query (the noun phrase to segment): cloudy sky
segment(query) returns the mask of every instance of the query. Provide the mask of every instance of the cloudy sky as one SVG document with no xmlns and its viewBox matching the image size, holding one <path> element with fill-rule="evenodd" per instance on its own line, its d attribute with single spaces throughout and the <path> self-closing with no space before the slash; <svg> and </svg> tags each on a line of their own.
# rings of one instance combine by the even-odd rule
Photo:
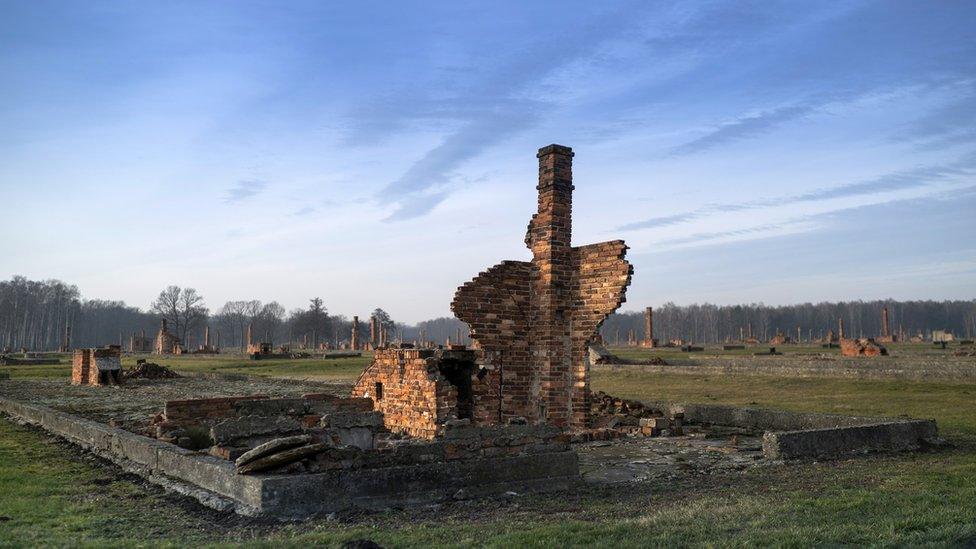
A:
<svg viewBox="0 0 976 549">
<path fill-rule="evenodd" d="M 780 2 L 318 2 L 57 2 L 0 0 L 0 277 L 58 278 L 78 285 L 85 297 L 119 299 L 143 308 L 168 283 L 196 287 L 214 310 L 229 299 L 277 300 L 292 309 L 319 295 L 333 312 L 361 316 L 379 305 L 403 322 L 447 315 L 455 287 L 502 259 L 529 259 L 521 238 L 535 206 L 536 149 L 552 142 L 575 148 L 574 244 L 624 238 L 636 271 L 624 310 L 668 302 L 771 303 L 869 298 L 974 298 L 976 290 L 976 3 L 970 1 Z"/>
</svg>

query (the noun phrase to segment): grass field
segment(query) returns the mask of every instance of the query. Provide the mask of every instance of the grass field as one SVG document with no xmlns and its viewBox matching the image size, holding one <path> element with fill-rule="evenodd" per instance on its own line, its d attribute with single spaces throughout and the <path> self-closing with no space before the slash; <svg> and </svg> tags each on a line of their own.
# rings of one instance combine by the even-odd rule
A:
<svg viewBox="0 0 976 549">
<path fill-rule="evenodd" d="M 794 546 L 856 544 L 891 545 L 973 545 L 976 538 L 976 384 L 730 376 L 663 375 L 624 369 L 594 368 L 593 389 L 633 398 L 750 404 L 799 410 L 934 417 L 952 447 L 936 451 L 761 468 L 739 475 L 693 477 L 677 481 L 588 488 L 577 493 L 521 496 L 511 499 L 452 502 L 441 506 L 349 515 L 297 524 L 279 524 L 216 513 L 128 476 L 118 479 L 117 472 L 40 432 L 0 420 L 0 545 L 132 545 L 243 544 L 266 546 L 338 545 L 348 540 L 366 538 L 391 546 L 469 545 L 558 547 L 587 544 L 629 546 L 698 544 L 724 546 L 767 545 Z M 269 362 L 210 357 L 173 359 L 163 362 L 184 371 L 220 371 L 352 381 L 368 358 Z M 13 367 L 14 376 L 67 376 L 66 367 Z"/>
</svg>

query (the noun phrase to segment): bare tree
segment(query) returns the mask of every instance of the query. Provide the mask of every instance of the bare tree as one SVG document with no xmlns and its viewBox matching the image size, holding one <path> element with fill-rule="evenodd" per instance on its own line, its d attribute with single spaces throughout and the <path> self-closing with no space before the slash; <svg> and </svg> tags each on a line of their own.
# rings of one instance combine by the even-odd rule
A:
<svg viewBox="0 0 976 549">
<path fill-rule="evenodd" d="M 263 341 L 267 341 L 273 345 L 279 330 L 283 324 L 286 312 L 285 308 L 276 301 L 272 301 L 263 306 L 255 319 L 257 333 L 263 333 L 264 337 Z"/>
<path fill-rule="evenodd" d="M 247 328 L 255 319 L 261 311 L 262 307 L 261 302 L 257 300 L 237 300 L 226 302 L 219 312 L 222 317 L 235 328 L 240 337 L 240 345 L 242 352 L 246 350 L 247 343 L 246 332 Z"/>
<path fill-rule="evenodd" d="M 203 304 L 204 299 L 194 288 L 181 288 L 175 285 L 170 285 L 162 291 L 152 304 L 151 310 L 166 319 L 173 331 L 181 341 L 186 342 L 187 334 L 192 330 L 202 324 L 207 318 L 209 311 Z"/>
</svg>

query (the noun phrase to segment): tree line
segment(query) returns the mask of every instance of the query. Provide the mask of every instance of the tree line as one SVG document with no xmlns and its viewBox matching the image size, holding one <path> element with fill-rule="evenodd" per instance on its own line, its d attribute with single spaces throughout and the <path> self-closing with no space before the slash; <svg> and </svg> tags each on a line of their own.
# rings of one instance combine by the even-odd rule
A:
<svg viewBox="0 0 976 549">
<path fill-rule="evenodd" d="M 321 297 L 311 298 L 307 306 L 288 311 L 277 301 L 230 300 L 213 312 L 206 306 L 204 297 L 196 289 L 171 285 L 162 290 L 146 312 L 123 302 L 82 298 L 77 287 L 58 280 L 34 281 L 15 275 L 10 281 L 0 281 L 0 349 L 56 350 L 66 343 L 70 326 L 70 347 L 78 348 L 120 344 L 127 348 L 132 335 L 154 338 L 164 318 L 167 322 L 167 329 L 179 338 L 187 348 L 194 349 L 203 344 L 205 331 L 209 327 L 210 343 L 228 349 L 246 349 L 248 328 L 254 343 L 267 342 L 273 345 L 306 346 L 314 350 L 326 342 L 334 348 L 351 340 L 353 320 L 346 315 L 330 313 Z M 357 339 L 364 344 L 370 340 L 369 316 L 376 316 L 378 328 L 385 329 L 390 341 L 412 342 L 421 338 L 443 344 L 449 338 L 455 341 L 458 328 L 467 339 L 467 327 L 455 318 L 440 318 L 411 325 L 395 321 L 383 308 L 376 308 L 368 315 L 359 317 Z"/>
<path fill-rule="evenodd" d="M 171 286 L 163 289 L 146 312 L 121 301 L 83 299 L 77 287 L 58 280 L 34 281 L 16 275 L 7 281 L 0 281 L 0 349 L 56 350 L 65 342 L 66 328 L 71 327 L 71 348 L 121 344 L 127 347 L 131 334 L 154 337 L 162 319 L 167 319 L 168 327 L 189 349 L 203 344 L 205 328 L 210 327 L 211 346 L 219 343 L 224 349 L 244 349 L 249 326 L 253 341 L 317 348 L 325 342 L 334 347 L 350 340 L 353 324 L 351 317 L 330 312 L 321 297 L 311 298 L 307 306 L 288 311 L 277 301 L 231 300 L 211 313 L 202 295 L 194 289 Z M 881 309 L 888 306 L 891 332 L 910 336 L 920 333 L 928 337 L 932 330 L 947 330 L 961 337 L 972 338 L 976 333 L 976 300 L 926 301 L 877 300 L 774 306 L 759 304 L 720 306 L 705 303 L 681 306 L 670 303 L 654 308 L 654 337 L 662 342 L 675 339 L 699 343 L 717 343 L 727 339 L 738 340 L 742 330 L 765 342 L 780 332 L 795 338 L 799 327 L 801 340 L 822 338 L 831 330 L 837 332 L 839 319 L 843 317 L 847 336 L 878 336 L 881 332 Z M 414 342 L 422 339 L 440 344 L 448 341 L 470 343 L 467 326 L 455 317 L 441 317 L 411 325 L 395 321 L 380 307 L 367 316 L 359 316 L 358 341 L 369 342 L 369 316 L 375 316 L 392 341 Z M 600 331 L 607 343 L 626 343 L 630 330 L 638 341 L 644 337 L 643 312 L 611 314 Z"/>
<path fill-rule="evenodd" d="M 670 302 L 653 309 L 654 338 L 663 343 L 675 339 L 698 343 L 718 343 L 727 340 L 740 340 L 740 333 L 748 334 L 751 327 L 752 335 L 761 341 L 767 341 L 779 332 L 796 339 L 798 327 L 801 340 L 822 339 L 829 331 L 838 332 L 839 319 L 844 319 L 845 337 L 876 337 L 882 334 L 882 308 L 888 306 L 890 330 L 892 334 L 902 333 L 909 337 L 920 333 L 928 338 L 933 330 L 947 330 L 961 337 L 972 338 L 976 331 L 976 300 L 916 301 L 876 300 L 871 301 L 828 302 L 775 306 L 759 304 L 721 306 L 706 303 L 681 306 Z M 625 344 L 632 329 L 638 342 L 644 338 L 644 312 L 630 312 L 612 314 L 600 329 L 605 342 Z"/>
</svg>

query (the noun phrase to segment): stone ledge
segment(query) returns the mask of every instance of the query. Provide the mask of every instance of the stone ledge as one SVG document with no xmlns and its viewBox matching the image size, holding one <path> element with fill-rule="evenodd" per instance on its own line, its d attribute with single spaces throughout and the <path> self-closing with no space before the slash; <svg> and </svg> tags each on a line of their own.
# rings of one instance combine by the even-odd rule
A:
<svg viewBox="0 0 976 549">
<path fill-rule="evenodd" d="M 866 416 L 848 416 L 835 414 L 798 412 L 770 409 L 721 405 L 648 402 L 648 406 L 668 410 L 670 414 L 683 413 L 685 424 L 711 424 L 763 431 L 763 448 L 765 457 L 773 459 L 838 457 L 855 453 L 911 450 L 939 442 L 937 426 L 935 420 Z"/>
<path fill-rule="evenodd" d="M 229 498 L 235 511 L 242 514 L 256 514 L 285 519 L 300 519 L 353 507 L 378 508 L 444 500 L 462 489 L 472 497 L 513 491 L 541 491 L 568 488 L 580 480 L 576 453 L 570 451 L 403 466 L 288 475 L 237 475 L 232 462 L 220 459 L 42 406 L 0 398 L 0 411 L 38 426 L 146 478 L 150 481 L 195 497 L 206 505 L 225 509 Z"/>
</svg>

